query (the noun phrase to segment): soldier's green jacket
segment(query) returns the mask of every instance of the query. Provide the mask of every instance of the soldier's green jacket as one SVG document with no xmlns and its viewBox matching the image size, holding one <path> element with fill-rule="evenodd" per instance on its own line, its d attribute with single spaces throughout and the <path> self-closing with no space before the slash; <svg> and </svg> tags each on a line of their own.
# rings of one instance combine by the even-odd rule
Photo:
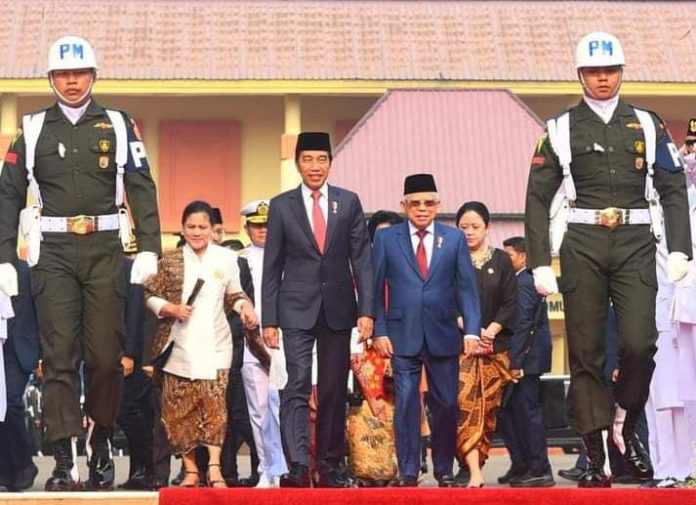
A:
<svg viewBox="0 0 696 505">
<path fill-rule="evenodd" d="M 576 207 L 594 209 L 613 207 L 629 209 L 642 209 L 648 207 L 644 194 L 647 168 L 645 157 L 645 138 L 632 106 L 620 99 L 611 121 L 606 125 L 583 100 L 570 111 L 570 140 L 572 157 L 571 170 L 577 193 Z M 528 180 L 525 219 L 525 232 L 527 243 L 527 264 L 529 268 L 551 265 L 549 234 L 549 206 L 562 181 L 562 168 L 547 136 L 542 136 L 533 157 Z M 667 154 L 666 146 L 671 140 L 659 116 L 651 113 L 656 126 L 657 144 L 662 150 L 654 166 L 654 185 L 660 195 L 664 211 L 667 244 L 670 252 L 679 251 L 691 258 L 691 244 L 686 183 L 683 169 L 662 161 Z"/>
<path fill-rule="evenodd" d="M 92 100 L 79 122 L 74 125 L 65 117 L 57 103 L 47 109 L 44 126 L 39 137 L 36 148 L 34 173 L 39 186 L 44 206 L 42 215 L 65 217 L 80 215 L 101 215 L 117 213 L 115 199 L 116 189 L 116 140 L 114 129 L 104 108 Z M 129 147 L 124 182 L 127 198 L 136 226 L 136 234 L 139 250 L 161 253 L 160 229 L 155 186 L 150 173 L 142 142 L 130 118 L 126 117 Z M 19 213 L 26 203 L 28 185 L 25 164 L 25 143 L 21 132 L 9 149 L 0 178 L 0 263 L 8 262 L 16 255 Z"/>
</svg>

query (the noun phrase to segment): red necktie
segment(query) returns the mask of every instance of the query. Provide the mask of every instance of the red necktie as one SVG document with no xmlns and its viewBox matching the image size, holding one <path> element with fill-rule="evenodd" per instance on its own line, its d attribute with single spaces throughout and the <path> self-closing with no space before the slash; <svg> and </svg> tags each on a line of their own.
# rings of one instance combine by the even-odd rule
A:
<svg viewBox="0 0 696 505">
<path fill-rule="evenodd" d="M 416 261 L 421 274 L 425 279 L 428 274 L 428 268 L 427 259 L 424 242 L 424 237 L 429 233 L 425 230 L 418 230 L 417 234 L 419 238 L 419 241 L 416 252 Z"/>
<path fill-rule="evenodd" d="M 319 250 L 322 254 L 324 251 L 326 236 L 326 221 L 319 202 L 322 194 L 318 191 L 312 191 L 312 197 L 314 201 L 312 210 L 313 228 L 315 239 Z"/>
</svg>

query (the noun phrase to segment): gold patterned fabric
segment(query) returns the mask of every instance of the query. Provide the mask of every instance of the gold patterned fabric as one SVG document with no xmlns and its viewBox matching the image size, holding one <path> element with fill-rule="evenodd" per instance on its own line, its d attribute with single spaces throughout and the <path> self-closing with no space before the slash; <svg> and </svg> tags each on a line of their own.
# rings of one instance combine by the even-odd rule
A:
<svg viewBox="0 0 696 505">
<path fill-rule="evenodd" d="M 176 454 L 183 454 L 200 445 L 209 445 L 222 447 L 227 425 L 227 417 L 226 394 L 229 370 L 218 370 L 216 380 L 193 380 L 176 376 L 168 373 L 164 373 L 162 391 L 162 419 L 172 450 Z"/>
<path fill-rule="evenodd" d="M 397 473 L 397 465 L 393 419 L 394 415 L 394 404 L 393 399 L 378 398 L 374 400 L 381 414 L 379 418 L 374 415 L 367 400 L 363 401 L 359 407 L 350 407 L 347 418 L 347 435 L 352 474 L 357 478 L 379 480 L 391 480 L 395 478 Z"/>
<path fill-rule="evenodd" d="M 459 460 L 463 462 L 467 453 L 473 449 L 477 449 L 480 454 L 480 463 L 482 467 L 489 455 L 491 438 L 496 426 L 496 412 L 501 403 L 504 386 L 512 380 L 509 370 L 510 359 L 506 351 L 498 353 L 466 359 L 461 354 L 460 362 L 458 404 L 459 410 L 457 428 L 457 449 L 456 453 Z"/>
</svg>

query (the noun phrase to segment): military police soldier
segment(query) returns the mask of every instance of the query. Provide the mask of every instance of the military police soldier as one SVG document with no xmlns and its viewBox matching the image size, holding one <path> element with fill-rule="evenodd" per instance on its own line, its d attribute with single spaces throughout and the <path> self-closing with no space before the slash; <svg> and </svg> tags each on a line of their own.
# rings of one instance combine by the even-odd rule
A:
<svg viewBox="0 0 696 505">
<path fill-rule="evenodd" d="M 132 120 L 123 113 L 106 109 L 92 99 L 91 90 L 96 78 L 97 64 L 93 49 L 86 40 L 69 35 L 54 42 L 49 51 L 48 80 L 58 101 L 50 108 L 24 118 L 23 129 L 9 149 L 0 179 L 0 289 L 11 296 L 15 273 L 10 264 L 16 253 L 20 211 L 27 200 L 27 189 L 31 191 L 35 205 L 22 211 L 21 228 L 28 246 L 28 257 L 32 270 L 32 288 L 37 307 L 43 354 L 44 392 L 44 418 L 47 438 L 53 445 L 56 464 L 45 490 L 76 490 L 80 483 L 75 460 L 75 439 L 82 432 L 79 393 L 78 361 L 84 356 L 87 384 L 85 411 L 92 420 L 88 436 L 89 476 L 86 487 L 96 489 L 112 489 L 114 470 L 110 450 L 111 428 L 118 413 L 122 381 L 121 357 L 126 279 L 121 273 L 122 259 L 121 247 L 129 241 L 130 231 L 123 201 L 126 192 L 135 223 L 139 250 L 132 268 L 131 282 L 140 283 L 156 272 L 160 245 L 160 231 L 155 189 L 142 141 Z"/>
<path fill-rule="evenodd" d="M 561 183 L 570 202 L 567 230 L 560 249 L 561 278 L 559 290 L 563 293 L 571 372 L 570 405 L 575 425 L 587 448 L 589 467 L 579 480 L 579 487 L 609 487 L 611 482 L 604 469 L 608 428 L 612 425 L 611 406 L 603 376 L 605 328 L 609 298 L 613 301 L 618 321 L 620 369 L 614 392 L 617 403 L 628 412 L 623 430 L 624 458 L 628 470 L 641 480 L 651 479 L 652 471 L 648 455 L 635 434 L 635 423 L 647 400 L 656 347 L 655 304 L 657 287 L 655 257 L 655 238 L 659 237 L 661 224 L 653 186 L 659 194 L 664 212 L 669 259 L 670 280 L 674 282 L 686 274 L 691 251 L 687 198 L 683 168 L 671 139 L 658 115 L 635 109 L 618 97 L 625 60 L 618 38 L 607 33 L 595 32 L 582 37 L 576 49 L 576 69 L 585 94 L 579 104 L 549 123 L 548 133 L 540 139 L 532 161 L 528 183 L 525 220 L 529 262 L 538 292 L 543 295 L 558 291 L 551 263 L 549 232 L 549 207 Z"/>
</svg>

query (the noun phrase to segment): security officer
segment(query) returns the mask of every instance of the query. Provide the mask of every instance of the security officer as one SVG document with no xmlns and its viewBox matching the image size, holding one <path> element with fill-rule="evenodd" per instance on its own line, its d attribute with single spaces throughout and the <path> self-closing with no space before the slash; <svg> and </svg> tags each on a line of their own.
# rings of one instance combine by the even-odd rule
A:
<svg viewBox="0 0 696 505">
<path fill-rule="evenodd" d="M 576 48 L 576 67 L 584 93 L 581 102 L 569 111 L 570 176 L 577 196 L 570 209 L 567 231 L 560 250 L 561 276 L 560 290 L 563 294 L 571 373 L 569 400 L 574 423 L 587 449 L 589 466 L 578 482 L 579 487 L 609 487 L 612 481 L 604 472 L 606 431 L 612 424 L 612 406 L 604 379 L 606 308 L 611 297 L 616 310 L 619 333 L 620 372 L 614 390 L 616 402 L 628 412 L 623 430 L 626 468 L 636 477 L 645 481 L 653 476 L 647 453 L 635 433 L 636 422 L 646 403 L 656 350 L 655 304 L 657 288 L 654 239 L 645 185 L 653 183 L 661 198 L 665 216 L 670 277 L 673 282 L 686 275 L 691 251 L 687 198 L 683 168 L 671 139 L 659 117 L 649 112 L 656 134 L 654 176 L 648 175 L 648 136 L 636 110 L 618 97 L 625 62 L 622 48 L 617 38 L 608 33 L 594 32 L 584 36 Z M 552 146 L 553 137 L 550 132 L 539 140 L 531 165 L 527 192 L 525 228 L 528 245 L 528 266 L 532 268 L 537 291 L 544 296 L 559 290 L 551 264 L 549 233 L 549 207 L 563 179 L 558 143 Z M 660 224 L 653 221 L 653 231 Z"/>
<path fill-rule="evenodd" d="M 16 253 L 20 210 L 25 206 L 28 186 L 37 205 L 34 223 L 40 225 L 40 234 L 29 236 L 32 289 L 37 308 L 43 353 L 44 387 L 44 417 L 47 440 L 53 444 L 56 464 L 45 490 L 62 491 L 78 489 L 80 481 L 74 459 L 76 437 L 81 434 L 78 362 L 83 352 L 88 374 L 86 412 L 93 422 L 89 432 L 89 478 L 85 487 L 93 489 L 113 489 L 114 468 L 110 450 L 110 436 L 119 408 L 123 375 L 121 364 L 124 313 L 125 279 L 122 275 L 122 255 L 119 235 L 123 236 L 125 210 L 119 208 L 125 191 L 136 226 L 136 234 L 140 250 L 133 264 L 131 282 L 141 283 L 156 272 L 160 245 L 160 231 L 155 189 L 142 141 L 133 121 L 121 112 L 107 110 L 92 99 L 91 90 L 96 77 L 97 63 L 93 49 L 87 41 L 74 35 L 57 40 L 49 50 L 48 79 L 58 101 L 53 106 L 24 120 L 22 124 L 32 126 L 32 133 L 25 127 L 8 150 L 0 180 L 0 290 L 11 296 L 16 274 L 9 262 Z M 36 129 L 35 118 L 43 119 Z"/>
</svg>

